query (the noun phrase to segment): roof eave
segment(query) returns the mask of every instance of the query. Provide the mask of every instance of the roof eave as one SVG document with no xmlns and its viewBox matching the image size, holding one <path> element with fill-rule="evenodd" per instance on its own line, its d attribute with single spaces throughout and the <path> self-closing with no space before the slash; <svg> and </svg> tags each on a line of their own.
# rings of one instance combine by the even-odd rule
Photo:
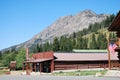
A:
<svg viewBox="0 0 120 80">
<path fill-rule="evenodd" d="M 114 28 L 117 26 L 113 25 L 116 21 L 117 20 L 119 19 L 117 19 L 119 15 L 120 17 L 120 11 L 119 11 L 116 16 L 113 20 L 108 29 L 110 31 L 119 31 Z"/>
</svg>

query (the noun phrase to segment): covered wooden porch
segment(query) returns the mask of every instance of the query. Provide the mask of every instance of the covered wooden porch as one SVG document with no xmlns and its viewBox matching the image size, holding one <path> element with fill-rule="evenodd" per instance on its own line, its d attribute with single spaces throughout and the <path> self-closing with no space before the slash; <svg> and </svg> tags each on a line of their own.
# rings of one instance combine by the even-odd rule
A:
<svg viewBox="0 0 120 80">
<path fill-rule="evenodd" d="M 33 54 L 31 60 L 30 58 L 26 61 L 24 61 L 22 70 L 24 70 L 22 71 L 26 70 L 26 74 L 29 75 L 30 75 L 31 72 L 36 72 L 34 73 L 38 72 L 42 73 L 40 72 L 49 73 L 53 72 L 54 68 L 54 61 L 53 56 L 53 52 L 41 52 L 43 53 L 39 53 Z"/>
<path fill-rule="evenodd" d="M 108 29 L 109 31 L 116 32 L 117 37 L 118 41 L 117 43 L 118 47 L 114 50 L 117 52 L 118 52 L 118 56 L 117 56 L 119 60 L 118 59 L 118 63 L 120 68 L 120 10 L 118 13 L 111 24 Z M 108 60 L 109 64 L 109 69 L 112 69 L 110 68 L 116 64 L 112 65 L 111 63 L 110 56 L 110 52 L 109 55 L 109 62 Z"/>
</svg>

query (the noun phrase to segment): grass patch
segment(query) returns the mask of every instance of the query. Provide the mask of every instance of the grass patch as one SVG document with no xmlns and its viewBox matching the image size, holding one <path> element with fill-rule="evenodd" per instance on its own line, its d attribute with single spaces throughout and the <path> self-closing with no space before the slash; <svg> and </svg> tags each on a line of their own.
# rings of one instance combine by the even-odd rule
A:
<svg viewBox="0 0 120 80">
<path fill-rule="evenodd" d="M 6 74 L 10 74 L 10 71 L 8 67 L 0 67 L 0 75 Z"/>
<path fill-rule="evenodd" d="M 6 74 L 10 74 L 10 71 L 6 70 L 0 70 L 0 75 Z"/>
<path fill-rule="evenodd" d="M 102 75 L 100 76 L 106 75 L 104 74 L 108 71 L 106 70 L 96 70 L 82 71 L 78 70 L 78 71 L 65 72 L 61 72 L 63 71 L 53 73 L 53 75 L 58 76 L 90 76 L 88 75 L 94 76 L 98 73 Z"/>
<path fill-rule="evenodd" d="M 81 76 L 92 75 L 96 75 L 96 73 L 101 73 L 101 75 L 104 75 L 106 72 L 106 70 L 92 70 L 90 71 L 81 71 Z"/>
</svg>

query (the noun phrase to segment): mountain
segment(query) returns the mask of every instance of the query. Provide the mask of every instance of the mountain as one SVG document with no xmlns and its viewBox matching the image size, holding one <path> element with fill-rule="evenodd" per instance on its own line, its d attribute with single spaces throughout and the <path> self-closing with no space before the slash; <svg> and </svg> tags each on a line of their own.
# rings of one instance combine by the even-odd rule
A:
<svg viewBox="0 0 120 80">
<path fill-rule="evenodd" d="M 13 49 L 18 49 L 20 47 L 30 47 L 36 44 L 42 44 L 48 41 L 51 42 L 52 42 L 55 37 L 59 37 L 63 35 L 64 35 L 68 36 L 74 32 L 77 32 L 85 28 L 88 28 L 90 24 L 94 24 L 96 22 L 100 23 L 102 21 L 106 19 L 109 14 L 97 14 L 94 12 L 90 10 L 85 10 L 75 15 L 70 15 L 61 17 L 49 26 L 44 30 L 36 35 L 31 39 L 25 42 L 18 45 L 13 46 L 5 49 L 1 51 L 3 51 Z"/>
</svg>

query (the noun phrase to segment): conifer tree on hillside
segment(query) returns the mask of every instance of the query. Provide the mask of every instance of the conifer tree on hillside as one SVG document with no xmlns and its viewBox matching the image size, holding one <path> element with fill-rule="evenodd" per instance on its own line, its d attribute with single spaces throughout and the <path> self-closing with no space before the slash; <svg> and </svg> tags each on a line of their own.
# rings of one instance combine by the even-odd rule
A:
<svg viewBox="0 0 120 80">
<path fill-rule="evenodd" d="M 52 50 L 53 45 L 48 42 L 44 44 L 44 48 L 45 50 L 43 51 L 52 51 L 53 49 Z"/>
<path fill-rule="evenodd" d="M 59 41 L 60 45 L 60 51 L 65 51 L 65 44 L 66 38 L 63 36 L 60 37 L 60 43 Z"/>
<path fill-rule="evenodd" d="M 53 42 L 53 51 L 59 51 L 59 47 L 60 47 L 58 38 L 55 38 Z"/>
<path fill-rule="evenodd" d="M 72 41 L 73 49 L 75 49 L 75 46 L 77 42 L 76 43 L 76 38 L 73 38 Z"/>
<path fill-rule="evenodd" d="M 103 35 L 99 34 L 97 40 L 97 48 L 100 49 L 101 49 L 101 45 L 102 43 L 101 38 L 102 40 L 102 36 Z"/>
<path fill-rule="evenodd" d="M 97 49 L 97 43 L 95 38 L 95 34 L 92 34 L 90 45 L 90 49 Z"/>
<path fill-rule="evenodd" d="M 83 49 L 88 49 L 87 45 L 88 43 L 88 39 L 87 38 L 83 38 Z"/>
<path fill-rule="evenodd" d="M 69 52 L 73 50 L 73 44 L 71 38 L 67 38 L 66 42 L 65 40 L 66 44 L 65 42 L 66 50 L 65 51 Z"/>
<path fill-rule="evenodd" d="M 78 49 L 83 49 L 83 38 L 81 36 L 77 38 L 77 40 L 75 48 Z"/>
<path fill-rule="evenodd" d="M 97 39 L 97 47 L 100 49 L 106 49 L 107 47 L 107 43 L 108 41 L 105 34 L 99 34 L 98 38 Z"/>
<path fill-rule="evenodd" d="M 102 40 L 102 45 L 101 43 L 102 47 L 100 48 L 105 49 L 107 48 L 108 39 L 107 41 L 106 34 L 101 35 L 104 37 L 100 40 Z"/>
</svg>

